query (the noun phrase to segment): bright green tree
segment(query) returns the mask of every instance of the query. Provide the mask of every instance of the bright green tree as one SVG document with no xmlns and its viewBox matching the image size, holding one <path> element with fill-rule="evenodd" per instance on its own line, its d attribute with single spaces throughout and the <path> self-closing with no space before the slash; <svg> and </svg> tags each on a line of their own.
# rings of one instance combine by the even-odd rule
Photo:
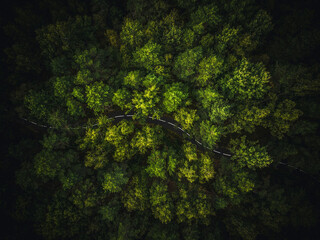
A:
<svg viewBox="0 0 320 240">
<path fill-rule="evenodd" d="M 170 113 L 176 110 L 181 105 L 182 105 L 184 100 L 187 99 L 188 95 L 183 89 L 183 85 L 180 83 L 175 83 L 171 85 L 166 85 L 166 89 L 167 89 L 164 94 L 164 98 L 163 103 L 165 110 Z"/>
<path fill-rule="evenodd" d="M 247 59 L 242 59 L 240 65 L 234 70 L 233 74 L 226 79 L 221 84 L 223 89 L 229 97 L 239 100 L 261 99 L 270 88 L 268 84 L 270 79 L 270 74 L 266 71 L 264 66 L 260 63 L 256 64 L 250 63 Z"/>
</svg>

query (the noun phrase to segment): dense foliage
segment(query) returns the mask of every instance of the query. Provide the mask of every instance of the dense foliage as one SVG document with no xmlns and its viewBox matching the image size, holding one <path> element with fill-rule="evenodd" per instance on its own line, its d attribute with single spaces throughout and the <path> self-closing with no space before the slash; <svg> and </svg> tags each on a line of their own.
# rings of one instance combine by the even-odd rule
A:
<svg viewBox="0 0 320 240">
<path fill-rule="evenodd" d="M 25 118 L 47 126 L 39 131 L 37 126 L 30 127 L 35 137 L 24 134 L 21 140 L 13 140 L 4 158 L 17 162 L 14 172 L 17 191 L 10 214 L 16 221 L 32 225 L 36 233 L 45 239 L 155 239 L 189 240 L 206 239 L 285 239 L 293 232 L 298 236 L 319 223 L 319 189 L 318 183 L 320 166 L 319 143 L 319 63 L 315 52 L 319 51 L 320 29 L 311 24 L 318 21 L 311 7 L 305 12 L 298 7 L 274 9 L 275 0 L 263 5 L 253 0 L 212 1 L 206 0 L 197 1 L 131 0 L 121 2 L 102 0 L 82 1 L 78 0 L 58 1 L 41 0 L 17 9 L 14 20 L 3 27 L 12 42 L 5 50 L 9 69 L 6 81 L 10 99 L 1 109 L 10 118 Z M 145 122 L 149 116 L 159 119 L 165 117 L 174 120 L 194 138 L 210 149 L 221 148 L 231 153 L 231 157 L 220 155 L 194 144 L 166 127 Z M 107 116 L 114 112 L 133 113 L 133 120 L 112 121 Z M 1 172 L 5 172 L 8 164 L 6 159 L 1 165 Z M 303 170 L 311 176 L 299 174 L 292 166 Z M 288 14 L 285 17 L 272 18 L 277 14 Z M 2 116 L 1 121 L 10 121 Z"/>
</svg>

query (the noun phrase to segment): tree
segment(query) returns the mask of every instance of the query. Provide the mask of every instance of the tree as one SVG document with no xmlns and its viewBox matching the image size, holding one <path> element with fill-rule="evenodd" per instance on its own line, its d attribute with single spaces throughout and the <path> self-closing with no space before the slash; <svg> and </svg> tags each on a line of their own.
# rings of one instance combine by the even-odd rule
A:
<svg viewBox="0 0 320 240">
<path fill-rule="evenodd" d="M 88 107 L 95 111 L 96 112 L 100 112 L 104 110 L 104 108 L 110 105 L 110 88 L 105 84 L 101 82 L 95 82 L 95 83 L 86 87 L 86 95 Z"/>
<path fill-rule="evenodd" d="M 124 167 L 114 164 L 111 171 L 104 174 L 104 178 L 102 182 L 102 186 L 104 191 L 113 193 L 122 191 L 123 184 L 124 185 L 128 182 L 129 178 L 128 179 L 127 174 Z"/>
<path fill-rule="evenodd" d="M 202 57 L 203 53 L 202 54 L 202 49 L 201 47 L 197 47 L 192 49 L 191 49 L 184 52 L 179 55 L 175 60 L 174 66 L 173 70 L 176 76 L 183 80 L 187 79 L 191 76 L 196 73 L 196 67 L 198 63 Z"/>
<path fill-rule="evenodd" d="M 166 179 L 166 168 L 165 170 L 166 162 L 166 153 L 162 154 L 161 153 L 160 151 L 155 151 L 151 153 L 151 154 L 148 158 L 148 167 L 146 168 L 146 172 L 148 173 L 150 177 L 158 177 L 162 179 Z"/>
<path fill-rule="evenodd" d="M 185 156 L 184 156 L 178 169 L 179 169 L 178 175 L 180 182 L 183 177 L 184 177 L 190 182 L 192 183 L 198 179 L 198 163 L 197 165 L 198 157 L 196 152 L 196 148 L 190 143 L 188 143 L 183 145 L 183 151 Z"/>
<path fill-rule="evenodd" d="M 143 93 L 139 93 L 138 91 L 134 90 L 133 98 L 132 99 L 132 103 L 137 111 L 138 114 L 140 114 L 145 117 L 154 112 L 156 108 L 156 104 L 160 101 L 159 93 L 159 89 L 160 88 L 155 85 L 153 85 L 145 90 Z M 135 114 L 134 119 L 136 116 Z"/>
<path fill-rule="evenodd" d="M 71 77 L 65 76 L 61 77 L 57 77 L 54 81 L 54 94 L 56 97 L 65 98 L 69 93 L 72 85 L 71 84 L 72 82 Z"/>
<path fill-rule="evenodd" d="M 130 159 L 134 154 L 134 149 L 130 149 L 130 145 L 127 141 L 128 137 L 133 133 L 134 133 L 134 126 L 132 122 L 122 121 L 118 126 L 114 126 L 107 131 L 105 136 L 105 140 L 109 142 L 115 146 L 115 150 L 113 156 L 114 160 L 118 162 L 121 162 L 127 159 Z"/>
<path fill-rule="evenodd" d="M 124 110 L 125 108 L 130 109 L 130 101 L 129 96 L 130 98 L 130 93 L 126 88 L 123 88 L 119 89 L 115 92 L 114 93 L 112 100 L 113 103 L 121 108 L 121 110 Z"/>
<path fill-rule="evenodd" d="M 140 176 L 133 176 L 129 181 L 127 189 L 122 194 L 122 201 L 125 207 L 130 211 L 135 210 L 139 210 L 143 211 L 149 207 L 149 193 L 147 185 L 147 181 L 146 176 L 142 175 Z"/>
<path fill-rule="evenodd" d="M 138 131 L 131 141 L 131 146 L 138 149 L 140 153 L 144 154 L 149 149 L 153 149 L 157 147 L 161 142 L 161 140 L 163 137 L 163 133 L 162 129 L 158 126 L 156 126 L 152 128 L 148 126 L 144 126 L 141 131 Z"/>
<path fill-rule="evenodd" d="M 123 25 L 120 33 L 120 37 L 121 41 L 124 46 L 133 47 L 138 47 L 141 45 L 143 37 L 142 27 L 139 21 L 128 18 L 126 18 Z"/>
<path fill-rule="evenodd" d="M 217 28 L 218 24 L 221 22 L 221 18 L 219 15 L 218 11 L 218 7 L 214 4 L 208 4 L 210 5 L 199 6 L 195 12 L 191 13 L 191 25 L 198 25 L 200 24 L 205 26 L 207 30 L 208 31 L 212 31 Z"/>
<path fill-rule="evenodd" d="M 267 119 L 271 112 L 270 108 L 268 107 L 261 109 L 253 105 L 250 109 L 249 106 L 240 106 L 238 108 L 239 110 L 238 114 L 236 114 L 232 122 L 229 127 L 230 131 L 233 132 L 239 132 L 244 130 L 250 133 L 254 132 L 256 128 L 256 126 L 265 126 L 265 121 L 266 123 Z"/>
<path fill-rule="evenodd" d="M 86 16 L 78 16 L 74 18 L 70 18 L 68 21 L 58 21 L 54 24 L 47 25 L 40 29 L 36 30 L 37 40 L 39 43 L 43 55 L 51 59 L 56 56 L 64 54 L 73 54 L 76 50 L 83 49 L 86 45 L 86 43 L 93 42 L 95 37 L 93 35 L 94 29 L 92 26 L 90 17 Z"/>
<path fill-rule="evenodd" d="M 199 118 L 200 117 L 196 115 L 196 109 L 188 110 L 185 108 L 181 108 L 177 110 L 177 111 L 174 115 L 174 119 L 181 124 L 183 128 L 187 130 L 191 128 L 194 122 L 198 120 Z"/>
<path fill-rule="evenodd" d="M 286 99 L 282 101 L 272 113 L 273 117 L 272 121 L 267 121 L 269 122 L 264 125 L 269 127 L 272 135 L 276 136 L 281 139 L 283 137 L 284 133 L 288 132 L 289 129 L 293 122 L 297 120 L 302 114 L 301 110 L 295 108 L 296 103 L 293 101 Z"/>
<path fill-rule="evenodd" d="M 226 120 L 230 117 L 232 116 L 231 110 L 231 106 L 227 104 L 222 95 L 216 90 L 215 90 L 211 87 L 206 87 L 208 88 L 201 89 L 196 91 L 196 97 L 198 101 L 202 104 L 202 106 L 206 113 L 209 117 L 211 122 L 219 124 Z"/>
<path fill-rule="evenodd" d="M 219 44 L 215 45 L 215 49 L 218 53 L 222 54 L 226 54 L 227 53 L 229 49 L 233 49 L 235 46 L 238 40 L 238 35 L 239 29 L 230 27 L 231 26 L 225 26 L 222 30 L 220 34 L 216 37 Z"/>
<path fill-rule="evenodd" d="M 208 182 L 209 181 L 214 178 L 215 174 L 214 165 L 213 166 L 213 161 L 209 155 L 207 154 L 201 154 L 201 156 L 199 160 L 200 161 L 199 172 L 199 179 L 200 183 Z"/>
<path fill-rule="evenodd" d="M 198 75 L 196 80 L 198 85 L 204 87 L 211 83 L 209 81 L 214 79 L 214 81 L 221 72 L 223 63 L 221 59 L 219 59 L 215 56 L 209 56 L 211 57 L 206 57 L 202 59 L 198 66 L 198 69 L 199 75 Z"/>
<path fill-rule="evenodd" d="M 34 161 L 34 166 L 35 172 L 38 176 L 42 178 L 45 183 L 49 180 L 58 179 L 62 175 L 64 175 L 66 170 L 73 164 L 78 160 L 78 154 L 73 150 L 68 148 L 69 142 L 69 138 L 64 135 L 59 136 L 52 132 L 50 135 L 46 136 L 42 142 L 43 150 L 36 155 Z M 66 152 L 65 149 L 69 149 Z"/>
<path fill-rule="evenodd" d="M 175 48 L 178 48 L 183 40 L 182 35 L 182 27 L 180 16 L 179 16 L 177 11 L 176 10 L 172 10 L 168 15 L 164 17 L 162 22 L 161 23 L 163 30 L 162 36 L 162 40 L 165 46 L 166 51 L 169 52 L 175 51 Z"/>
<path fill-rule="evenodd" d="M 180 83 L 173 83 L 175 84 L 165 86 L 167 90 L 166 91 L 164 94 L 164 97 L 163 104 L 166 112 L 170 113 L 176 110 L 188 96 L 188 95 L 183 89 L 183 85 Z"/>
<path fill-rule="evenodd" d="M 137 50 L 133 53 L 133 61 L 140 67 L 142 67 L 150 71 L 154 69 L 154 67 L 163 63 L 163 61 L 160 55 L 161 49 L 161 45 L 158 44 L 151 41 L 147 43 L 141 48 Z"/>
<path fill-rule="evenodd" d="M 135 70 L 137 71 L 132 71 L 128 73 L 128 74 L 124 79 L 123 83 L 126 85 L 128 85 L 134 88 L 136 88 L 136 87 L 141 85 L 142 79 L 140 72 L 141 71 Z"/>
<path fill-rule="evenodd" d="M 230 98 L 240 100 L 261 99 L 268 90 L 270 88 L 267 84 L 269 83 L 270 75 L 265 69 L 261 63 L 257 64 L 251 63 L 245 59 L 242 59 L 240 65 L 234 70 L 233 75 L 226 79 L 225 83 L 221 83 L 222 88 Z"/>
<path fill-rule="evenodd" d="M 121 207 L 120 203 L 118 199 L 115 198 L 113 199 L 105 205 L 101 207 L 99 211 L 102 216 L 102 218 L 103 220 L 111 222 L 115 220 L 120 211 Z"/>
<path fill-rule="evenodd" d="M 173 216 L 173 204 L 171 199 L 168 193 L 167 185 L 164 184 L 160 182 L 154 181 L 150 189 L 150 199 L 151 209 L 155 217 L 159 219 L 162 223 L 165 223 L 170 222 Z"/>
<path fill-rule="evenodd" d="M 219 140 L 223 132 L 223 130 L 221 127 L 210 123 L 210 121 L 206 120 L 207 121 L 202 121 L 200 124 L 200 134 L 203 141 L 210 146 L 215 146 L 216 144 Z"/>
<path fill-rule="evenodd" d="M 232 146 L 233 144 L 232 150 L 234 154 L 232 158 L 238 162 L 242 167 L 246 166 L 253 169 L 258 168 L 262 168 L 271 164 L 272 160 L 270 156 L 268 154 L 265 147 L 261 147 L 254 142 L 247 141 L 245 136 L 244 136 L 240 138 L 242 139 L 233 139 L 231 142 Z"/>
<path fill-rule="evenodd" d="M 210 109 L 211 105 L 215 103 L 214 102 L 218 101 L 222 97 L 220 93 L 214 89 L 210 87 L 206 87 L 208 88 L 201 89 L 196 92 L 196 97 L 197 95 L 198 101 L 203 105 L 201 106 L 205 109 Z"/>
<path fill-rule="evenodd" d="M 232 116 L 231 109 L 230 111 L 231 106 L 226 103 L 223 99 L 218 99 L 213 105 L 211 108 L 211 110 L 209 113 L 209 117 L 211 122 L 218 124 L 220 124 L 224 121 L 225 121 Z"/>
<path fill-rule="evenodd" d="M 188 185 L 181 184 L 179 192 L 179 198 L 177 202 L 176 211 L 179 223 L 184 222 L 188 223 L 189 225 L 196 220 L 200 220 L 203 223 L 208 224 L 208 218 L 210 215 L 214 215 L 214 211 L 209 197 L 203 192 L 201 188 L 196 187 L 191 190 L 187 191 Z"/>
<path fill-rule="evenodd" d="M 50 106 L 50 99 L 49 99 L 45 96 L 47 95 L 45 91 L 37 92 L 30 90 L 28 94 L 25 98 L 25 103 L 27 107 L 30 111 L 32 115 L 40 119 L 45 119 L 47 115 L 48 117 Z"/>
</svg>

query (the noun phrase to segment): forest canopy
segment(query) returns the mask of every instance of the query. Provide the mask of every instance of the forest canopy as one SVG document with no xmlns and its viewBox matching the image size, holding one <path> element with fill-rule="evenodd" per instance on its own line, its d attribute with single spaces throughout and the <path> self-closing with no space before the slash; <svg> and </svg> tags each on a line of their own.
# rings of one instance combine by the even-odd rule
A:
<svg viewBox="0 0 320 240">
<path fill-rule="evenodd" d="M 255 239 L 293 239 L 303 233 L 309 234 L 319 222 L 319 171 L 320 167 L 319 104 L 319 54 L 320 31 L 318 26 L 312 26 L 319 18 L 310 6 L 301 11 L 298 2 L 287 8 L 275 1 L 233 0 L 173 0 L 137 0 L 117 1 L 97 0 L 35 1 L 16 8 L 12 20 L 2 28 L 10 41 L 5 48 L 7 71 L 5 93 L 6 103 L 1 106 L 1 122 L 9 122 L 13 119 L 26 119 L 16 123 L 27 130 L 16 129 L 8 145 L 8 150 L 1 165 L 1 174 L 12 168 L 15 193 L 12 203 L 4 199 L 2 209 L 10 206 L 7 214 L 16 222 L 30 225 L 36 235 L 44 239 L 182 240 Z M 133 118 L 109 119 L 113 115 L 129 115 Z M 12 183 L 7 180 L 2 194 L 7 194 Z M 175 124 L 176 128 L 161 123 L 162 119 Z M 17 239 L 19 233 L 9 233 Z"/>
</svg>

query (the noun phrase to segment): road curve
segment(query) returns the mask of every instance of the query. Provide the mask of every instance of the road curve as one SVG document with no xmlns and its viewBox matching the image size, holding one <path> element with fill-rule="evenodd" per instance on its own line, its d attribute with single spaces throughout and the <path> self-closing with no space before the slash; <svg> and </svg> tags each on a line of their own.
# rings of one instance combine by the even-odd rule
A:
<svg viewBox="0 0 320 240">
<path fill-rule="evenodd" d="M 159 119 L 152 118 L 150 115 L 146 120 L 147 123 L 150 123 L 160 125 L 170 130 L 175 132 L 182 137 L 185 135 L 187 136 L 187 140 L 196 145 L 201 149 L 204 150 L 209 150 L 215 153 L 224 156 L 229 157 L 233 156 L 230 153 L 225 150 L 220 149 L 218 148 L 212 149 L 203 145 L 203 143 L 202 143 L 196 139 L 192 138 L 190 134 L 183 129 L 178 122 L 177 122 L 171 118 L 165 116 Z M 125 114 L 125 112 L 117 111 L 118 112 L 112 112 L 107 114 L 108 119 L 111 119 L 116 123 L 120 121 L 125 119 L 129 120 L 133 120 L 132 116 L 133 118 L 134 113 L 129 113 Z M 58 129 L 62 129 L 61 128 L 57 128 L 46 125 L 40 124 L 33 121 L 31 121 L 25 118 L 20 118 L 27 122 L 42 128 Z M 85 129 L 89 127 L 94 127 L 98 125 L 99 124 L 95 124 L 87 126 L 89 125 L 87 125 L 78 127 L 67 127 L 67 129 Z"/>
</svg>

